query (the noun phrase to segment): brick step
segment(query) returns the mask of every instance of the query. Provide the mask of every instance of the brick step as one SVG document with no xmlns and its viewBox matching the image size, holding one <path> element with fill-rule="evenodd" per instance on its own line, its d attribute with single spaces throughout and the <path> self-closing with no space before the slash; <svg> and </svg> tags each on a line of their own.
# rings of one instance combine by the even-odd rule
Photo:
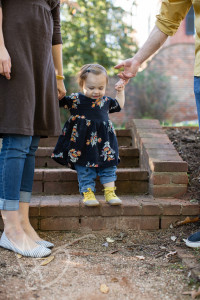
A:
<svg viewBox="0 0 200 300">
<path fill-rule="evenodd" d="M 117 129 L 116 132 L 116 134 L 118 141 L 119 146 L 132 146 L 132 139 L 131 130 L 129 129 L 121 129 L 123 130 Z M 39 146 L 42 147 L 55 147 L 56 143 L 57 143 L 58 137 L 49 137 L 47 138 L 42 138 L 40 141 Z"/>
<path fill-rule="evenodd" d="M 69 195 L 74 194 L 79 192 L 78 189 L 77 173 L 73 170 L 65 168 L 57 169 L 49 169 L 45 168 L 41 169 L 36 168 L 35 171 L 33 193 L 38 194 L 52 195 L 53 194 L 65 194 Z M 117 171 L 117 178 L 116 185 L 118 194 L 144 194 L 148 192 L 148 179 L 149 175 L 147 171 L 137 168 L 119 168 Z M 97 193 L 102 193 L 103 188 L 98 179 L 97 182 Z"/>
<path fill-rule="evenodd" d="M 138 230 L 152 230 L 169 228 L 169 226 L 179 220 L 182 220 L 189 216 L 193 217 L 198 215 L 199 207 L 199 203 L 191 203 L 187 201 L 171 198 L 166 199 L 160 198 L 154 198 L 151 196 L 141 196 L 123 195 L 120 197 L 122 200 L 122 205 L 117 207 L 110 206 L 103 201 L 103 196 L 97 195 L 100 205 L 99 207 L 85 207 L 81 202 L 81 195 L 60 195 L 58 196 L 33 196 L 31 200 L 30 209 L 30 220 L 35 229 L 46 230 L 75 230 L 88 228 L 92 230 L 113 229 L 123 230 L 127 229 Z M 0 230 L 3 227 L 1 219 L 0 221 Z"/>
<path fill-rule="evenodd" d="M 135 148 L 121 146 L 120 148 L 119 146 L 120 163 L 118 167 L 120 168 L 131 167 L 139 167 L 139 150 Z M 36 168 L 62 168 L 62 166 L 54 161 L 55 160 L 51 159 L 51 155 L 54 149 L 54 147 L 39 147 L 36 153 Z"/>
</svg>

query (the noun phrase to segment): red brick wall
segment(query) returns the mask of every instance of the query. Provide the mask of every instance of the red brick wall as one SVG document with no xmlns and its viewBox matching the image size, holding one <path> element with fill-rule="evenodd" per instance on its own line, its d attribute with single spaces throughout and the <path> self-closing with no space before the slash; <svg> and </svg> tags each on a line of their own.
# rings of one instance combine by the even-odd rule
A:
<svg viewBox="0 0 200 300">
<path fill-rule="evenodd" d="M 186 35 L 186 20 L 184 19 L 181 24 L 178 30 L 174 36 L 168 38 L 164 45 L 164 46 L 168 46 L 173 44 L 186 43 L 194 43 L 195 41 L 195 39 L 193 35 Z"/>
<path fill-rule="evenodd" d="M 176 44 L 172 43 L 171 45 L 163 47 L 153 58 L 146 69 L 154 70 L 158 72 L 162 72 L 171 78 L 170 82 L 171 84 L 171 90 L 173 94 L 173 98 L 175 103 L 168 109 L 165 115 L 166 120 L 169 120 L 173 122 L 180 122 L 186 120 L 192 120 L 197 119 L 196 107 L 194 95 L 193 90 L 193 86 L 194 54 L 194 44 L 190 43 Z"/>
</svg>

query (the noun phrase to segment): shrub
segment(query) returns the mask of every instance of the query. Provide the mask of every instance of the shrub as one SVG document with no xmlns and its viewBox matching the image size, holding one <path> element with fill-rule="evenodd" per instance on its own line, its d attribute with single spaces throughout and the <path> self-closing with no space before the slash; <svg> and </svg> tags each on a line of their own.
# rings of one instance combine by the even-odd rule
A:
<svg viewBox="0 0 200 300">
<path fill-rule="evenodd" d="M 150 118 L 157 119 L 163 122 L 165 113 L 168 107 L 172 105 L 173 103 L 171 94 L 170 83 L 169 77 L 154 71 L 149 71 L 145 70 L 137 74 L 137 75 L 134 79 L 131 84 L 134 88 L 134 100 L 133 98 L 135 110 L 134 115 L 135 118 Z"/>
</svg>

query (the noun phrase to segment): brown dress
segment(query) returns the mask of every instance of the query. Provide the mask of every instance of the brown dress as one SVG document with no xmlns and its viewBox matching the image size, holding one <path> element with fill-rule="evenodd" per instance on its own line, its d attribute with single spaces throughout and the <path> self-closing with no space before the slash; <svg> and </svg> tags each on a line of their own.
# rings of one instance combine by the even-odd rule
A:
<svg viewBox="0 0 200 300">
<path fill-rule="evenodd" d="M 49 136 L 59 135 L 61 131 L 58 99 L 54 65 L 52 55 L 52 45 L 58 44 L 62 43 L 60 31 L 60 1 L 56 0 L 0 0 L 0 6 L 2 6 L 3 16 L 3 32 L 5 45 L 11 58 L 12 67 L 11 72 L 11 79 L 7 80 L 4 76 L 0 75 L 0 134 L 13 134 Z"/>
</svg>

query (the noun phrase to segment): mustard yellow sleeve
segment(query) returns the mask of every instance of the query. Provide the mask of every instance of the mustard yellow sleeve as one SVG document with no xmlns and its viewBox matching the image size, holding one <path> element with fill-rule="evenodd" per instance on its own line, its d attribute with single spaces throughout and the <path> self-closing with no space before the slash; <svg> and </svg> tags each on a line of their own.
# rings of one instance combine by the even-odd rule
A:
<svg viewBox="0 0 200 300">
<path fill-rule="evenodd" d="M 161 31 L 169 36 L 171 36 L 175 34 L 178 29 L 181 22 L 185 17 L 189 10 L 192 4 L 191 0 L 162 0 L 162 2 L 160 12 L 156 17 L 157 18 L 156 25 Z"/>
</svg>

